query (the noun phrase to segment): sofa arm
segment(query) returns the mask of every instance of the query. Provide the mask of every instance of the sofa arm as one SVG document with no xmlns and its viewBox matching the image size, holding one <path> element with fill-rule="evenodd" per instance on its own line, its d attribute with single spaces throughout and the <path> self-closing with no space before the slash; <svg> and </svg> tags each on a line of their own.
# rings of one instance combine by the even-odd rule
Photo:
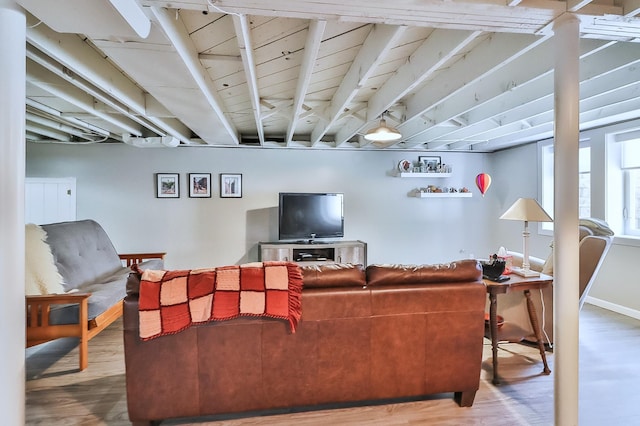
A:
<svg viewBox="0 0 640 426">
<path fill-rule="evenodd" d="M 541 272 L 544 266 L 545 260 L 531 255 L 529 257 L 530 269 L 534 271 Z M 512 265 L 518 267 L 522 267 L 523 259 L 523 254 L 518 252 L 508 251 L 507 253 L 512 256 Z"/>
<path fill-rule="evenodd" d="M 25 297 L 26 301 L 27 331 L 27 346 L 31 346 L 50 339 L 51 332 L 48 313 L 51 311 L 51 307 L 56 305 L 71 304 L 79 304 L 79 324 L 86 324 L 88 320 L 88 299 L 92 293 L 75 293 L 70 294 L 31 295 Z"/>
<path fill-rule="evenodd" d="M 141 262 L 137 264 L 139 270 L 144 270 L 148 269 L 153 270 L 161 270 L 165 269 L 164 264 L 164 260 L 162 259 L 157 259 L 153 258 L 155 259 L 148 259 Z"/>
<path fill-rule="evenodd" d="M 134 264 L 137 264 L 150 259 L 159 259 L 164 260 L 166 253 L 162 252 L 156 253 L 138 253 L 120 254 L 118 255 L 123 262 L 124 266 L 130 267 Z"/>
</svg>

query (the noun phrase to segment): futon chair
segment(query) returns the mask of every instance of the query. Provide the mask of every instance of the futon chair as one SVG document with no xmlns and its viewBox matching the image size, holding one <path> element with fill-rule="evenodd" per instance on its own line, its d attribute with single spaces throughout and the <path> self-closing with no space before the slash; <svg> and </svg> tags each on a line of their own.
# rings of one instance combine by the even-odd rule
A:
<svg viewBox="0 0 640 426">
<path fill-rule="evenodd" d="M 165 253 L 118 254 L 104 229 L 93 219 L 42 225 L 27 224 L 26 261 L 26 346 L 29 347 L 64 337 L 75 337 L 80 339 L 79 358 L 79 369 L 84 370 L 88 365 L 88 341 L 120 317 L 123 311 L 123 299 L 126 295 L 126 283 L 133 264 L 139 264 L 141 268 L 162 269 Z M 42 251 L 40 258 L 33 255 L 34 250 Z M 53 271 L 44 273 L 45 268 Z"/>
<path fill-rule="evenodd" d="M 580 233 L 579 252 L 579 308 L 581 309 L 613 240 L 613 233 L 603 221 L 590 218 L 582 218 L 580 222 L 579 229 Z M 530 324 L 525 298 L 520 291 L 501 295 L 498 304 L 498 315 L 502 316 L 505 322 L 513 323 L 530 332 L 525 341 L 535 342 L 536 338 Z M 537 292 L 532 292 L 532 298 L 541 323 L 545 344 L 551 345 L 553 341 L 553 286 Z M 553 276 L 553 251 L 546 260 L 530 256 L 531 269 Z M 513 266 L 522 266 L 522 253 L 509 251 L 508 254 L 513 256 Z M 561 285 L 559 282 L 552 285 Z"/>
</svg>

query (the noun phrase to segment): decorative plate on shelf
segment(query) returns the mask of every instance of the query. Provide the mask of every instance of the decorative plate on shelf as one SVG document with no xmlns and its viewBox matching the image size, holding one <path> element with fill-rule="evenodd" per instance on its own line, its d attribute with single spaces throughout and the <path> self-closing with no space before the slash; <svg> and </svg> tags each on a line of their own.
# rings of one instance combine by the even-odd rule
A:
<svg viewBox="0 0 640 426">
<path fill-rule="evenodd" d="M 398 165 L 398 170 L 401 172 L 408 172 L 412 171 L 413 165 L 412 167 L 412 163 L 408 160 L 401 160 Z"/>
</svg>

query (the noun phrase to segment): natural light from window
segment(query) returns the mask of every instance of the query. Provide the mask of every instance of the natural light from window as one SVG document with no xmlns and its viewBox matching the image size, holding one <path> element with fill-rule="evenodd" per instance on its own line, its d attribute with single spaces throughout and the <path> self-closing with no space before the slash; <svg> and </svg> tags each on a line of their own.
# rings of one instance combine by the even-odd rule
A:
<svg viewBox="0 0 640 426">
<path fill-rule="evenodd" d="M 541 150 L 541 184 L 542 194 L 540 202 L 545 210 L 552 216 L 554 211 L 554 159 L 553 142 L 540 144 Z M 579 218 L 590 217 L 591 213 L 591 150 L 589 144 L 581 144 L 579 148 Z M 553 222 L 543 222 L 539 224 L 541 230 L 553 232 Z"/>
<path fill-rule="evenodd" d="M 632 140 L 621 142 L 621 168 L 624 181 L 623 188 L 623 193 L 624 205 L 622 211 L 622 216 L 624 227 L 624 234 L 634 236 L 640 236 L 640 139 Z"/>
</svg>

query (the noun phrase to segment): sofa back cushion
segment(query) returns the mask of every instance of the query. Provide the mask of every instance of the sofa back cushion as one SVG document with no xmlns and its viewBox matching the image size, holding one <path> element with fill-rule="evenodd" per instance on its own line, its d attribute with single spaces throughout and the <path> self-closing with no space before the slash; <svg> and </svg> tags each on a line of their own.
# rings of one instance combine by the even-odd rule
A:
<svg viewBox="0 0 640 426">
<path fill-rule="evenodd" d="M 370 265 L 366 268 L 367 286 L 374 286 L 406 284 L 415 284 L 455 282 L 478 281 L 482 279 L 482 269 L 480 263 L 476 260 L 470 259 L 466 259 L 448 263 L 428 265 L 383 264 L 376 264 Z"/>
<path fill-rule="evenodd" d="M 301 266 L 303 278 L 303 288 L 318 288 L 347 287 L 357 286 L 364 287 L 366 284 L 366 277 L 363 265 L 357 264 L 346 264 L 334 263 L 336 264 L 315 265 Z"/>
<path fill-rule="evenodd" d="M 102 227 L 96 222 L 92 220 L 83 220 L 79 221 L 64 222 L 42 225 L 47 234 L 47 239 L 57 267 L 64 280 L 64 287 L 66 291 L 77 289 L 86 284 L 109 280 L 114 275 L 122 272 L 123 267 L 118 255 L 111 241 Z"/>
</svg>

